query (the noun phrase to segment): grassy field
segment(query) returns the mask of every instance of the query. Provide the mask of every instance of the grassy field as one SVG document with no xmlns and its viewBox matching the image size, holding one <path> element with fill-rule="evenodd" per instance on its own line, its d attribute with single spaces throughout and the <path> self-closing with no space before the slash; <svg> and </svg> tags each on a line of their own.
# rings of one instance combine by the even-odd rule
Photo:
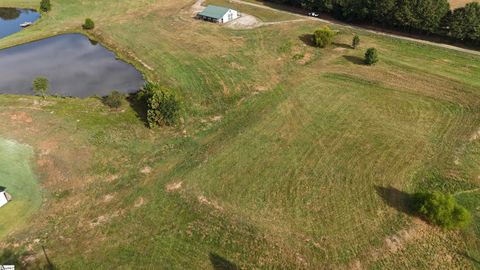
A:
<svg viewBox="0 0 480 270">
<path fill-rule="evenodd" d="M 18 144 L 11 140 L 0 139 L 0 186 L 7 187 L 7 192 L 12 196 L 13 200 L 8 204 L 0 209 L 0 238 L 4 238 L 8 232 L 22 228 L 28 222 L 28 218 L 37 210 L 41 203 L 41 197 L 39 184 L 32 171 L 31 164 L 33 153 L 32 149 L 27 146 Z"/>
<path fill-rule="evenodd" d="M 356 50 L 351 49 L 352 30 L 335 27 L 339 32 L 334 45 L 323 50 L 311 47 L 306 36 L 322 25 L 316 22 L 299 22 L 266 26 L 249 30 L 234 30 L 192 19 L 191 1 L 110 0 L 96 1 L 57 0 L 53 1 L 53 10 L 32 27 L 0 41 L 3 48 L 65 32 L 78 32 L 85 17 L 92 17 L 98 27 L 90 34 L 142 70 L 149 79 L 159 81 L 180 91 L 186 109 L 183 124 L 174 128 L 147 129 L 136 111 L 126 103 L 121 111 L 110 111 L 97 99 L 49 98 L 45 101 L 35 97 L 0 96 L 0 137 L 11 138 L 34 147 L 38 176 L 44 191 L 44 203 L 24 229 L 2 239 L 0 247 L 20 251 L 44 263 L 41 245 L 45 246 L 51 261 L 61 269 L 155 269 L 220 269 L 237 266 L 243 269 L 402 269 L 462 269 L 478 267 L 480 259 L 479 185 L 480 167 L 478 130 L 480 126 L 480 58 L 472 55 L 361 32 L 361 47 Z M 443 231 L 404 213 L 402 195 L 419 190 L 440 190 L 452 193 L 474 214 L 474 224 L 460 231 Z M 374 46 L 380 51 L 381 62 L 368 68 L 361 62 L 365 49 Z M 276 12 L 243 7 L 251 14 L 266 21 L 284 21 Z M 0 6 L 14 6 L 17 1 L 0 0 Z M 23 1 L 21 5 L 34 7 L 38 1 Z"/>
</svg>

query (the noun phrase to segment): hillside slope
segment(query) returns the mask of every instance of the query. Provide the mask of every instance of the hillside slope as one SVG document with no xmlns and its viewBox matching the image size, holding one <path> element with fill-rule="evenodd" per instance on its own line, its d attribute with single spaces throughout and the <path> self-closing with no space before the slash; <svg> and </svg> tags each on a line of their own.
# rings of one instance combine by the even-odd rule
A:
<svg viewBox="0 0 480 270">
<path fill-rule="evenodd" d="M 448 269 L 473 268 L 480 259 L 479 234 L 480 168 L 478 131 L 480 124 L 480 57 L 360 32 L 362 45 L 357 51 L 350 48 L 351 30 L 340 28 L 334 45 L 326 49 L 316 49 L 309 44 L 307 36 L 322 24 L 314 22 L 283 23 L 249 30 L 234 30 L 192 19 L 190 8 L 192 1 L 133 1 L 116 0 L 90 1 L 52 0 L 54 9 L 32 28 L 0 41 L 2 48 L 64 32 L 79 31 L 84 17 L 94 18 L 97 28 L 90 34 L 136 65 L 152 80 L 157 80 L 181 92 L 186 110 L 184 123 L 178 127 L 149 130 L 134 107 L 126 105 L 119 111 L 110 111 L 97 99 L 73 99 L 0 96 L 1 136 L 32 145 L 36 151 L 38 177 L 46 193 L 42 207 L 22 230 L 15 231 L 1 241 L 0 247 L 44 265 L 45 260 L 41 246 L 45 246 L 50 259 L 60 269 L 162 268 L 169 269 L 219 269 L 239 267 L 243 269 L 395 268 Z M 403 213 L 405 194 L 421 190 L 440 190 L 453 193 L 474 214 L 474 224 L 461 231 L 443 231 Z M 377 66 L 367 67 L 361 62 L 365 49 L 373 46 L 379 49 L 381 60 Z M 20 112 L 25 113 L 31 121 L 11 116 Z M 12 6 L 16 1 L 0 0 L 0 6 Z M 22 5 L 35 6 L 37 1 L 22 1 Z"/>
</svg>

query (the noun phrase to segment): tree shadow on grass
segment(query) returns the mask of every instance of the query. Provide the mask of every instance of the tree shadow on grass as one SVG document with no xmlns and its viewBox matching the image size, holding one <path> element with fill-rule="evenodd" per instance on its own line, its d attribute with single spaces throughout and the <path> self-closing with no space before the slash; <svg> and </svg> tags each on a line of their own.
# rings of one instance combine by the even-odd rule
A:
<svg viewBox="0 0 480 270">
<path fill-rule="evenodd" d="M 386 204 L 395 209 L 401 212 L 405 213 L 409 215 L 414 215 L 414 211 L 413 213 L 412 208 L 413 195 L 399 190 L 393 187 L 386 187 L 376 186 L 375 188 L 377 193 L 383 200 Z"/>
<path fill-rule="evenodd" d="M 342 56 L 348 61 L 354 64 L 361 65 L 365 65 L 364 60 L 362 58 L 355 56 L 347 55 Z"/>
<path fill-rule="evenodd" d="M 5 250 L 0 251 L 0 265 L 11 265 L 20 266 L 21 264 L 21 259 L 22 255 L 9 249 L 3 249 Z"/>
<path fill-rule="evenodd" d="M 130 94 L 127 98 L 127 100 L 131 108 L 135 111 L 137 118 L 143 122 L 146 127 L 149 127 L 147 117 L 147 110 L 146 101 L 139 97 L 138 92 L 136 93 Z"/>
<path fill-rule="evenodd" d="M 316 47 L 316 46 L 314 42 L 314 36 L 311 34 L 302 34 L 304 35 L 300 35 L 299 38 L 304 44 L 312 47 Z"/>
<path fill-rule="evenodd" d="M 348 44 L 342 43 L 333 42 L 332 45 L 336 46 L 337 47 L 348 49 L 352 49 L 352 46 Z"/>
<path fill-rule="evenodd" d="M 241 268 L 237 266 L 237 265 L 222 257 L 215 253 L 210 253 L 209 256 L 213 269 L 218 270 L 241 270 Z"/>
</svg>

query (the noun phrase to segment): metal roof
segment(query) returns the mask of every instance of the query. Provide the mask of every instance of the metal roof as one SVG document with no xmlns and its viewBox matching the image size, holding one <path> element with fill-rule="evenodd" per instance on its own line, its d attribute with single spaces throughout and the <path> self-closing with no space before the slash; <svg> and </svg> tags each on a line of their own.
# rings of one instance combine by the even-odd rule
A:
<svg viewBox="0 0 480 270">
<path fill-rule="evenodd" d="M 221 19 L 230 9 L 231 8 L 221 7 L 222 6 L 208 5 L 203 11 L 198 14 L 200 16 L 212 18 L 217 19 Z"/>
</svg>

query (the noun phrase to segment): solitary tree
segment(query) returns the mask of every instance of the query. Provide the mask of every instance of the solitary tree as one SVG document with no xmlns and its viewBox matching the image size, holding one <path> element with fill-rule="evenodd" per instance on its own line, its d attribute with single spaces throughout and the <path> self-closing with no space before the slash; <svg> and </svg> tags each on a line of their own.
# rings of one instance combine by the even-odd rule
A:
<svg viewBox="0 0 480 270">
<path fill-rule="evenodd" d="M 471 221 L 471 216 L 467 209 L 457 203 L 455 199 L 451 195 L 438 192 L 431 193 L 417 193 L 413 195 L 413 201 L 412 210 L 432 223 L 448 229 L 466 226 Z"/>
<path fill-rule="evenodd" d="M 314 41 L 315 45 L 321 48 L 323 48 L 331 44 L 336 33 L 327 26 L 325 26 L 319 29 L 314 32 Z"/>
<path fill-rule="evenodd" d="M 372 65 L 378 62 L 378 53 L 376 49 L 374 48 L 370 48 L 366 51 L 365 56 L 365 64 L 370 65 Z"/>
<path fill-rule="evenodd" d="M 47 78 L 43 77 L 37 77 L 33 82 L 33 90 L 36 95 L 40 95 L 41 96 L 45 99 L 48 91 L 49 86 L 49 82 Z"/>
<path fill-rule="evenodd" d="M 174 91 L 168 88 L 160 86 L 158 83 L 147 82 L 144 88 L 140 94 L 139 99 L 146 103 L 147 115 L 147 121 L 150 128 L 155 127 L 159 125 L 174 125 L 177 121 L 179 117 L 181 107 L 179 99 Z"/>
<path fill-rule="evenodd" d="M 352 48 L 355 49 L 359 46 L 360 42 L 360 37 L 357 35 L 355 35 L 352 40 Z"/>
<path fill-rule="evenodd" d="M 51 5 L 50 0 L 41 0 L 40 7 L 40 8 L 43 12 L 47 12 L 51 10 Z"/>
<path fill-rule="evenodd" d="M 85 18 L 85 23 L 82 25 L 83 29 L 88 30 L 94 29 L 95 25 L 92 19 L 88 18 L 86 20 Z"/>
</svg>

